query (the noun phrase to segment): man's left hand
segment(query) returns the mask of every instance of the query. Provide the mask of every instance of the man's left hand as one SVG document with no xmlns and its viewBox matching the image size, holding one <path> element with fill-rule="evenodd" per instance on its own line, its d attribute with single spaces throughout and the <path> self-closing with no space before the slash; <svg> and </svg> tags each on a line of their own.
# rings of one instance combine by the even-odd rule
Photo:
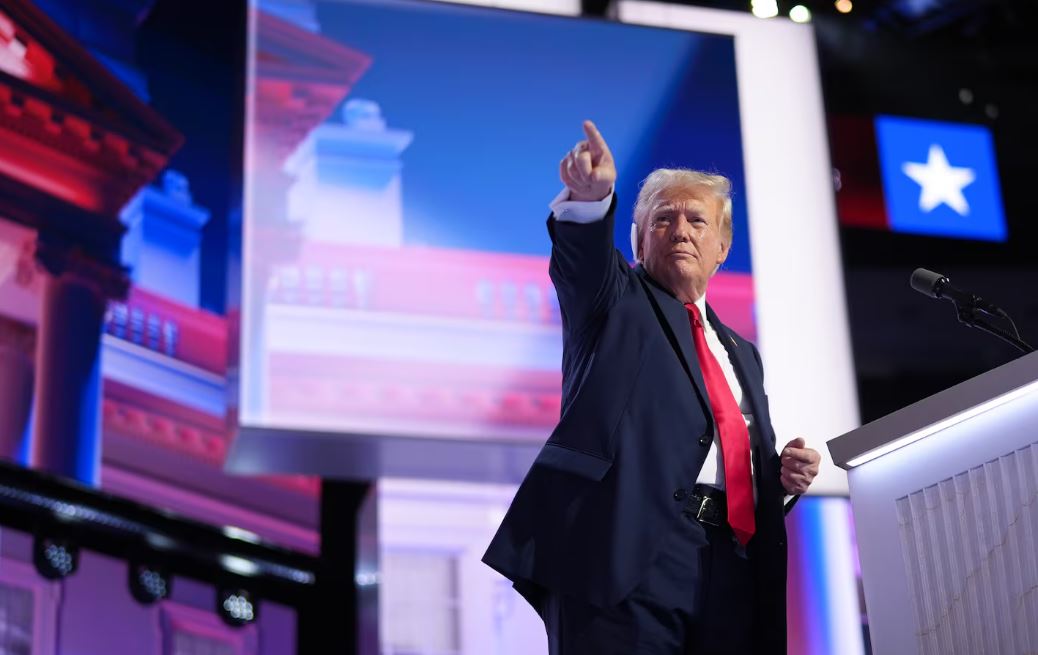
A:
<svg viewBox="0 0 1038 655">
<path fill-rule="evenodd" d="M 819 471 L 821 456 L 816 450 L 805 447 L 806 443 L 803 438 L 797 438 L 790 441 L 781 452 L 781 481 L 788 494 L 796 495 L 805 493 Z"/>
</svg>

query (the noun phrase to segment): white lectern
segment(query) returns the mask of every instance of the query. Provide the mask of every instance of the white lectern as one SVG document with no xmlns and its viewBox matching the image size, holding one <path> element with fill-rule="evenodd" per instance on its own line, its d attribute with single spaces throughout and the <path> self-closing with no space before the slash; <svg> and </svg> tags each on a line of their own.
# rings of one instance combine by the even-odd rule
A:
<svg viewBox="0 0 1038 655">
<path fill-rule="evenodd" d="M 835 464 L 847 469 L 873 650 L 879 655 L 924 654 L 1011 654 L 1038 653 L 1038 353 L 1032 353 L 827 442 Z"/>
</svg>

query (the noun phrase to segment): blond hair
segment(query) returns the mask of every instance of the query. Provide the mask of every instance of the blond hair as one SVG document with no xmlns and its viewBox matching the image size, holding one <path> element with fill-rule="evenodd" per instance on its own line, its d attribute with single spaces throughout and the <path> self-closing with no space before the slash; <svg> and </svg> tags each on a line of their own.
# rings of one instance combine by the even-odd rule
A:
<svg viewBox="0 0 1038 655">
<path fill-rule="evenodd" d="M 722 236 L 730 247 L 733 234 L 732 219 L 731 181 L 722 175 L 682 168 L 672 169 L 659 168 L 650 173 L 642 183 L 634 209 L 632 232 L 632 246 L 636 259 L 645 223 L 654 210 L 671 194 L 676 191 L 706 188 L 722 201 L 721 224 Z"/>
</svg>

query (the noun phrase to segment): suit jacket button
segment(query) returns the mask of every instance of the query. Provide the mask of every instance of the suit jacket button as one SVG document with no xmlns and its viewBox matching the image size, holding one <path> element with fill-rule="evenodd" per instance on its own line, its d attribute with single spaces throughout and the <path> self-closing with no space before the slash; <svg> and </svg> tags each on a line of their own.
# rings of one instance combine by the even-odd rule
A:
<svg viewBox="0 0 1038 655">
<path fill-rule="evenodd" d="M 686 495 L 686 489 L 680 488 L 674 491 L 673 496 L 676 501 L 681 501 L 685 499 Z"/>
<path fill-rule="evenodd" d="M 709 446 L 712 440 L 709 435 L 704 435 L 698 440 L 699 445 L 704 447 Z"/>
</svg>

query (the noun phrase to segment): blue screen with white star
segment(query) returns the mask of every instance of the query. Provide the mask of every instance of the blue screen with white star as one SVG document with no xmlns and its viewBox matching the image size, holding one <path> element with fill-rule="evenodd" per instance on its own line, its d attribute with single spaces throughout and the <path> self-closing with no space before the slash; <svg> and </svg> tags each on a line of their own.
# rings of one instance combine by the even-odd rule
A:
<svg viewBox="0 0 1038 655">
<path fill-rule="evenodd" d="M 1006 241 L 1008 237 L 991 132 L 983 126 L 879 115 L 875 123 L 880 166 L 890 227 L 893 231 L 927 235 L 991 241 Z"/>
</svg>

